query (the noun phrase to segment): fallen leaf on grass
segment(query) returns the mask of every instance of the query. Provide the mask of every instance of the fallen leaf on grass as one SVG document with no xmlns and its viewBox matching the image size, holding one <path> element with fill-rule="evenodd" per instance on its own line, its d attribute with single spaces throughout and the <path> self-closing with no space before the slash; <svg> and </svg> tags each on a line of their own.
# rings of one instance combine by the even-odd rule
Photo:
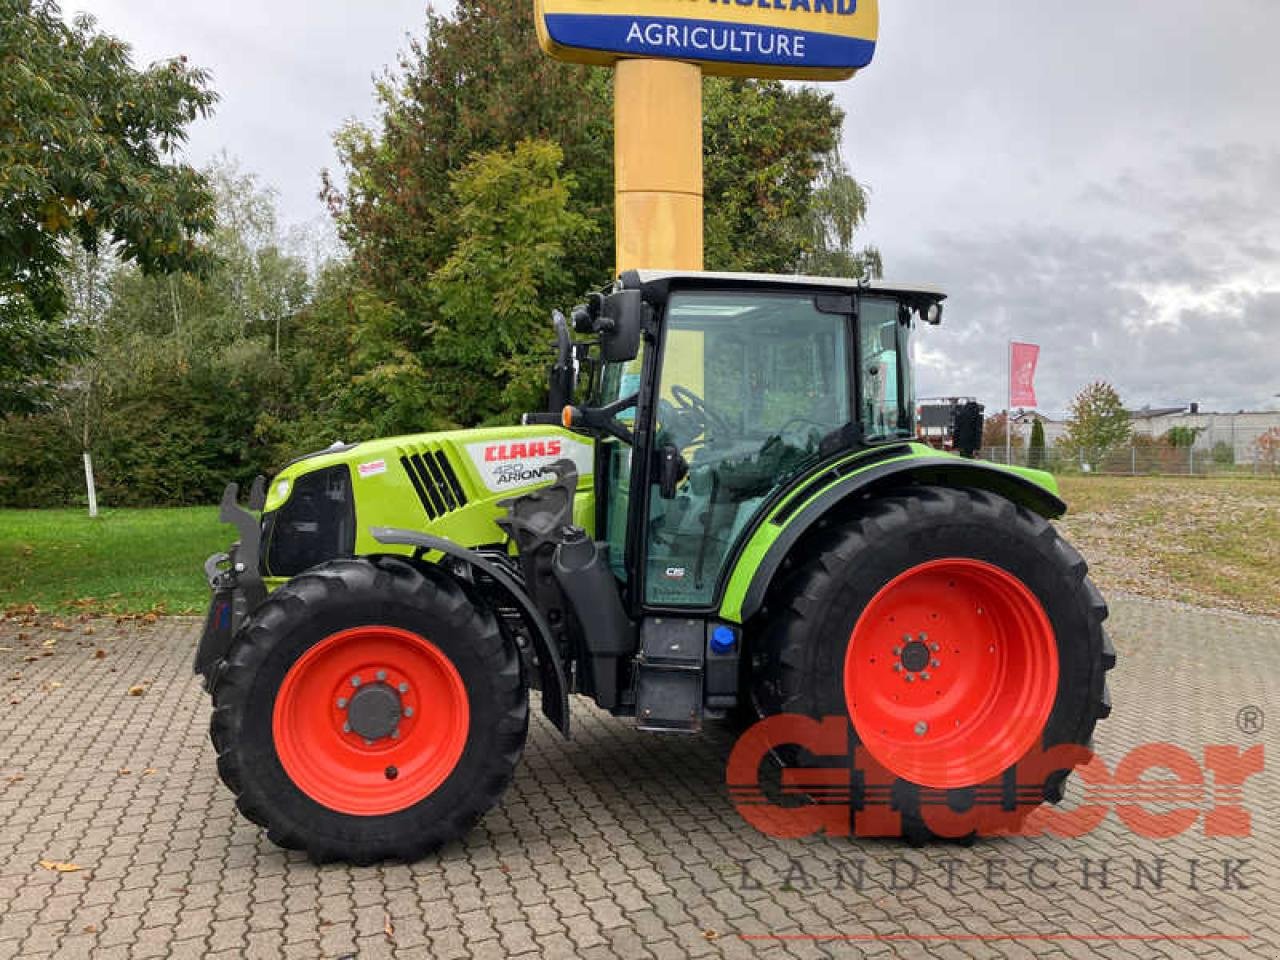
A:
<svg viewBox="0 0 1280 960">
<path fill-rule="evenodd" d="M 87 934 L 92 934 L 97 932 L 98 928 L 96 924 L 91 923 L 87 924 L 83 927 L 83 932 Z"/>
<path fill-rule="evenodd" d="M 128 688 L 128 695 L 137 697 L 145 694 L 147 690 L 146 684 L 136 684 Z"/>
<path fill-rule="evenodd" d="M 719 939 L 719 933 L 713 929 L 707 929 L 703 931 L 704 940 L 713 941 Z"/>
<path fill-rule="evenodd" d="M 82 630 L 83 635 L 96 635 L 96 629 L 90 625 L 86 625 Z"/>
<path fill-rule="evenodd" d="M 47 870 L 59 873 L 64 873 L 75 872 L 85 869 L 81 866 L 72 862 L 48 860 L 43 859 L 38 862 L 41 867 Z"/>
<path fill-rule="evenodd" d="M 153 775 L 157 772 L 155 768 L 149 768 L 144 769 L 143 774 L 145 776 Z"/>
<path fill-rule="evenodd" d="M 394 927 L 389 913 L 384 913 L 384 933 L 389 940 L 394 940 Z"/>
<path fill-rule="evenodd" d="M 51 648 L 57 644 L 57 638 L 48 638 L 43 641 L 42 646 L 46 648 Z"/>
<path fill-rule="evenodd" d="M 60 688 L 64 685 L 60 682 L 56 681 L 48 681 L 43 685 L 43 689 L 47 692 L 51 692 Z"/>
<path fill-rule="evenodd" d="M 123 775 L 128 775 L 132 772 L 130 768 L 124 767 L 118 768 L 118 774 Z"/>
<path fill-rule="evenodd" d="M 25 776 L 20 773 L 14 774 L 6 778 L 6 782 L 10 784 L 18 782 L 25 780 Z"/>
<path fill-rule="evenodd" d="M 93 658 L 96 659 L 104 659 L 107 655 L 107 650 L 99 648 L 94 651 Z"/>
</svg>

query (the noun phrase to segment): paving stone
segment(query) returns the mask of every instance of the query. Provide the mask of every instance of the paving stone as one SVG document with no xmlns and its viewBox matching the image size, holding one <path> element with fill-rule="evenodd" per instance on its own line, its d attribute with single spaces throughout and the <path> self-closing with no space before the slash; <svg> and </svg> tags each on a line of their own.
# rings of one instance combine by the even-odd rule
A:
<svg viewBox="0 0 1280 960">
<path fill-rule="evenodd" d="M 565 744 L 535 708 L 524 760 L 507 797 L 471 834 L 423 863 L 317 867 L 272 845 L 238 814 L 218 778 L 208 736 L 208 703 L 189 667 L 199 622 L 175 617 L 151 625 L 105 622 L 98 631 L 111 656 L 95 661 L 51 627 L 0 620 L 0 677 L 22 671 L 24 686 L 62 685 L 0 713 L 0 957 L 180 958 L 453 957 L 638 958 L 716 957 L 1145 958 L 1280 957 L 1280 783 L 1271 768 L 1247 780 L 1241 801 L 1252 820 L 1250 837 L 1206 836 L 1203 821 L 1173 838 L 1147 839 L 1125 826 L 1114 812 L 1086 835 L 1001 838 L 913 850 L 895 842 L 828 837 L 782 840 L 758 834 L 735 810 L 722 780 L 733 732 L 714 723 L 698 738 L 650 736 L 576 698 L 573 741 Z M 1206 745 L 1255 746 L 1280 757 L 1280 673 L 1270 668 L 1280 647 L 1280 622 L 1116 596 L 1109 628 L 1122 660 L 1110 678 L 1116 713 L 1098 727 L 1096 748 L 1111 769 L 1136 745 L 1170 740 L 1202 763 Z M 1261 734 L 1247 735 L 1235 726 L 1238 710 L 1260 706 L 1268 721 Z M 1135 886 L 1136 871 L 1164 858 L 1163 886 Z M 85 868 L 69 874 L 41 869 L 39 859 L 69 860 Z M 1241 888 L 1223 884 L 1223 863 L 1241 861 Z M 49 636 L 61 639 L 50 656 L 24 662 Z M 132 677 L 151 680 L 144 697 L 126 695 Z M 893 883 L 908 861 L 918 868 L 915 884 Z M 1078 805 L 1087 792 L 1075 776 L 1067 800 Z"/>
</svg>

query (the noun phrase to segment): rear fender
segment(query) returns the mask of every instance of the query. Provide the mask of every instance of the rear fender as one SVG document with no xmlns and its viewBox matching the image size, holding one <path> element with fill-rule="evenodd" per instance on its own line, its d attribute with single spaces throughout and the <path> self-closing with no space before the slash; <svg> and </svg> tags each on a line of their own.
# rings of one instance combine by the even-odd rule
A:
<svg viewBox="0 0 1280 960">
<path fill-rule="evenodd" d="M 908 456 L 876 464 L 837 479 L 819 490 L 802 491 L 781 505 L 758 530 L 740 557 L 739 564 L 755 562 L 755 568 L 742 577 L 736 568 L 719 615 L 723 618 L 743 623 L 761 609 L 769 587 L 792 549 L 813 526 L 856 496 L 873 496 L 879 491 L 913 485 L 975 488 L 995 493 L 1050 520 L 1064 515 L 1067 506 L 1052 489 L 1052 478 L 1040 472 L 1010 468 L 952 456 Z"/>
<path fill-rule="evenodd" d="M 546 716 L 565 738 L 569 738 L 569 716 L 568 691 L 561 659 L 545 619 L 520 585 L 508 572 L 479 554 L 446 539 L 414 531 L 374 526 L 368 533 L 380 544 L 414 547 L 422 551 L 439 552 L 464 562 L 493 579 L 507 594 L 512 603 L 519 609 L 528 627 L 538 659 L 542 693 L 542 709 Z"/>
</svg>

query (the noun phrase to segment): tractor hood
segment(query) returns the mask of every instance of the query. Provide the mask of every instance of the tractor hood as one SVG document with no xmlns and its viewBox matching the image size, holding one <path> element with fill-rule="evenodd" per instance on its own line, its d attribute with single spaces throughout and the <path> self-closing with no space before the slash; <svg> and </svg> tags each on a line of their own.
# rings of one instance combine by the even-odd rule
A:
<svg viewBox="0 0 1280 960">
<path fill-rule="evenodd" d="M 543 470 L 556 460 L 569 459 L 576 465 L 580 480 L 574 521 L 589 530 L 593 528 L 594 508 L 590 490 L 595 448 L 590 440 L 556 426 L 517 426 L 418 434 L 338 446 L 298 459 L 281 470 L 269 484 L 262 519 L 261 573 L 270 581 L 279 581 L 335 556 L 396 552 L 372 539 L 370 527 L 392 527 L 428 532 L 467 547 L 502 543 L 505 537 L 494 521 L 504 512 L 498 502 L 547 481 Z"/>
</svg>

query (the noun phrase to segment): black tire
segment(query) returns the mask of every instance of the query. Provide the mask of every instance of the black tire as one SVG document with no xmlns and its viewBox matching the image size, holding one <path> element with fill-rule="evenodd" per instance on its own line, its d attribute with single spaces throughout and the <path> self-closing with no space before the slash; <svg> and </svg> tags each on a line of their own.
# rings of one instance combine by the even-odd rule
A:
<svg viewBox="0 0 1280 960">
<path fill-rule="evenodd" d="M 460 586 L 444 573 L 429 575 L 400 558 L 338 559 L 300 574 L 273 593 L 238 634 L 219 673 L 213 695 L 211 733 L 221 777 L 235 795 L 237 807 L 246 818 L 266 828 L 271 841 L 285 848 L 305 850 L 313 861 L 347 860 L 361 865 L 387 859 L 414 860 L 465 834 L 478 818 L 498 802 L 510 782 L 528 732 L 528 698 L 516 645 L 503 636 L 492 613 L 472 603 Z M 369 625 L 391 626 L 427 636 L 450 660 L 465 685 L 470 713 L 463 753 L 444 782 L 412 806 L 384 815 L 361 816 L 338 812 L 313 800 L 290 779 L 275 749 L 272 720 L 276 694 L 291 666 L 311 647 L 340 630 Z"/>
<path fill-rule="evenodd" d="M 842 679 L 844 658 L 857 617 L 880 589 L 904 571 L 930 560 L 958 557 L 981 560 L 1014 574 L 1038 598 L 1052 626 L 1058 651 L 1059 675 L 1055 700 L 1040 741 L 1044 749 L 1061 744 L 1090 745 L 1095 723 L 1111 712 L 1105 674 L 1115 663 L 1115 653 L 1103 629 L 1108 607 L 1087 575 L 1087 564 L 1046 519 L 999 496 L 984 491 L 921 486 L 868 501 L 857 514 L 816 536 L 802 553 L 809 561 L 796 564 L 770 594 L 764 614 L 765 622 L 752 653 L 752 702 L 761 717 L 785 712 L 815 717 L 847 715 Z M 992 803 L 1023 817 L 1043 801 L 1059 802 L 1069 770 L 1056 770 L 1041 783 L 1018 784 L 1012 764 L 1001 777 L 1002 790 L 993 798 L 988 790 L 975 802 L 976 792 L 965 788 L 933 790 L 900 778 L 891 787 L 892 802 L 901 815 L 903 837 L 915 843 L 932 837 L 921 816 L 921 803 L 943 803 L 961 813 L 976 803 Z M 788 763 L 799 762 L 796 754 L 782 757 Z"/>
</svg>

